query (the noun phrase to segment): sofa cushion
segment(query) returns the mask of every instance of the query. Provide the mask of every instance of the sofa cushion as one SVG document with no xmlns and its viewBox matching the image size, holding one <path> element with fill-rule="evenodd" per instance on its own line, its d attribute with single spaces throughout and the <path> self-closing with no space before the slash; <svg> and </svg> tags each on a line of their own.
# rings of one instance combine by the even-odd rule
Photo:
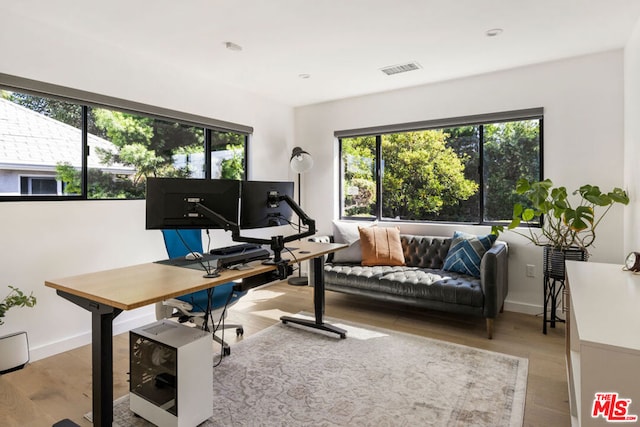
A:
<svg viewBox="0 0 640 427">
<path fill-rule="evenodd" d="M 359 229 L 362 253 L 362 265 L 369 266 L 382 265 L 399 266 L 405 264 L 399 229 L 395 227 L 379 227 L 375 226 L 366 228 L 360 227 Z"/>
<path fill-rule="evenodd" d="M 416 299 L 463 305 L 474 307 L 483 307 L 484 299 L 480 279 L 475 278 L 462 274 L 440 270 L 405 266 L 369 266 L 325 264 L 325 283 L 327 289 L 331 289 L 333 284 L 343 288 L 353 288 Z"/>
<path fill-rule="evenodd" d="M 444 237 L 401 234 L 401 240 L 404 252 L 405 263 L 408 266 L 435 269 L 442 269 L 444 261 L 449 249 L 452 240 L 451 237 Z"/>
<path fill-rule="evenodd" d="M 350 245 L 347 248 L 337 251 L 333 255 L 333 262 L 346 263 L 355 263 L 360 264 L 362 260 L 361 245 L 359 229 L 362 225 L 358 223 L 353 223 L 338 221 L 333 221 L 333 237 L 335 242 Z"/>
<path fill-rule="evenodd" d="M 443 269 L 447 271 L 457 272 L 479 278 L 480 276 L 480 266 L 482 258 L 485 252 L 490 249 L 497 237 L 496 235 L 477 236 L 462 232 L 456 231 L 453 236 L 451 246 L 445 259 Z"/>
</svg>

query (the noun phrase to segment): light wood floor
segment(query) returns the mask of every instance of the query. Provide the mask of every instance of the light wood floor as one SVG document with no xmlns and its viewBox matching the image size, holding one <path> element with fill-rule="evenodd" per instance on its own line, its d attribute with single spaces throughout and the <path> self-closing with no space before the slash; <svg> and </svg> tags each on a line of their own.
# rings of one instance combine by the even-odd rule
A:
<svg viewBox="0 0 640 427">
<path fill-rule="evenodd" d="M 415 309 L 327 291 L 325 312 L 327 316 L 429 337 L 522 357 L 529 358 L 529 371 L 524 426 L 570 426 L 564 354 L 564 325 L 560 324 L 545 335 L 541 334 L 542 322 L 540 317 L 509 312 L 504 312 L 495 320 L 494 340 L 486 340 L 484 319 Z M 80 348 L 29 364 L 26 368 L 0 377 L 0 426 L 50 426 L 61 419 L 68 418 L 82 426 L 91 426 L 82 416 L 91 410 L 91 379 L 90 346 Z M 230 310 L 229 321 L 243 323 L 245 331 L 244 339 L 277 322 L 281 315 L 313 310 L 311 288 L 290 286 L 282 282 L 252 291 Z M 127 373 L 128 369 L 128 333 L 114 337 L 114 396 L 119 397 L 128 393 Z M 230 330 L 226 337 L 232 345 L 231 356 L 233 358 L 233 344 L 236 340 L 234 331 Z"/>
</svg>

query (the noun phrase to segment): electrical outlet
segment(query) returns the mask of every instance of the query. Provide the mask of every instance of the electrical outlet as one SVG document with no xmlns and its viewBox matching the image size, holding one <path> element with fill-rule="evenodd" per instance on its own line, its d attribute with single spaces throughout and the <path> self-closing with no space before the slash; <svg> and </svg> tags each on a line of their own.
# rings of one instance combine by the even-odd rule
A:
<svg viewBox="0 0 640 427">
<path fill-rule="evenodd" d="M 529 264 L 527 264 L 526 267 L 526 276 L 529 277 L 535 277 L 535 265 Z"/>
</svg>

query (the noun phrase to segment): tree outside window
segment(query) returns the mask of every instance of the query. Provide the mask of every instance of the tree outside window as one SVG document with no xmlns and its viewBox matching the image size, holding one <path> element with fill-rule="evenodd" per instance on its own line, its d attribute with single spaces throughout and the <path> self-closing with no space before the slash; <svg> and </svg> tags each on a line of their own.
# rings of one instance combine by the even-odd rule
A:
<svg viewBox="0 0 640 427">
<path fill-rule="evenodd" d="M 44 136 L 32 137 L 28 144 L 16 145 L 16 150 L 43 151 L 37 156 L 46 157 L 45 151 L 74 152 L 73 156 L 58 154 L 31 166 L 24 164 L 21 169 L 51 170 L 51 174 L 61 185 L 62 195 L 82 195 L 82 133 L 86 127 L 88 148 L 87 165 L 87 185 L 86 194 L 88 198 L 103 199 L 118 198 L 135 199 L 144 198 L 146 177 L 180 177 L 203 178 L 207 176 L 205 157 L 206 137 L 210 138 L 211 156 L 211 170 L 208 175 L 214 178 L 242 179 L 246 176 L 245 165 L 246 135 L 237 133 L 213 130 L 164 119 L 104 108 L 87 107 L 55 99 L 13 92 L 2 91 L 2 98 L 27 109 L 12 109 L 13 126 L 20 127 L 20 115 L 28 115 L 32 127 L 42 127 Z M 0 174 L 10 177 L 13 172 L 8 167 L 0 167 Z M 64 135 L 65 141 L 56 141 L 56 135 Z M 49 121 L 32 117 L 35 112 Z M 70 147 L 62 147 L 71 138 Z M 7 159 L 6 165 L 13 164 Z M 0 164 L 3 159 L 0 152 Z M 0 190 L 0 194 L 8 193 Z"/>
<path fill-rule="evenodd" d="M 341 149 L 342 217 L 410 221 L 435 221 L 469 223 L 490 223 L 510 221 L 512 213 L 511 208 L 520 197 L 515 193 L 516 181 L 522 177 L 532 180 L 541 179 L 541 118 L 489 123 L 467 124 L 460 126 L 344 138 L 340 139 Z"/>
</svg>

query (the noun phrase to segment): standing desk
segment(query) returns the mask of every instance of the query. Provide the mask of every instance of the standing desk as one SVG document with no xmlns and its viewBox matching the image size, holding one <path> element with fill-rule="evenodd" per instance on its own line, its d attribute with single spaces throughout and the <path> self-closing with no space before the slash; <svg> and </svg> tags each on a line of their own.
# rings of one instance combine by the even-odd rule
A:
<svg viewBox="0 0 640 427">
<path fill-rule="evenodd" d="M 203 278 L 203 271 L 155 263 L 143 264 L 45 281 L 45 285 L 55 289 L 58 295 L 91 312 L 92 332 L 92 391 L 93 425 L 98 426 L 111 426 L 113 418 L 113 320 L 124 310 L 131 310 L 178 296 L 202 290 L 240 279 L 248 279 L 268 273 L 276 269 L 274 265 L 263 265 L 258 260 L 249 264 L 253 268 L 245 270 L 224 270 L 217 278 Z M 311 282 L 314 286 L 314 306 L 315 322 L 288 316 L 281 317 L 282 323 L 294 323 L 337 334 L 342 338 L 346 338 L 346 331 L 324 322 L 324 256 L 347 246 L 343 244 L 297 241 L 291 243 L 297 247 L 291 251 L 292 262 L 311 260 Z"/>
</svg>

